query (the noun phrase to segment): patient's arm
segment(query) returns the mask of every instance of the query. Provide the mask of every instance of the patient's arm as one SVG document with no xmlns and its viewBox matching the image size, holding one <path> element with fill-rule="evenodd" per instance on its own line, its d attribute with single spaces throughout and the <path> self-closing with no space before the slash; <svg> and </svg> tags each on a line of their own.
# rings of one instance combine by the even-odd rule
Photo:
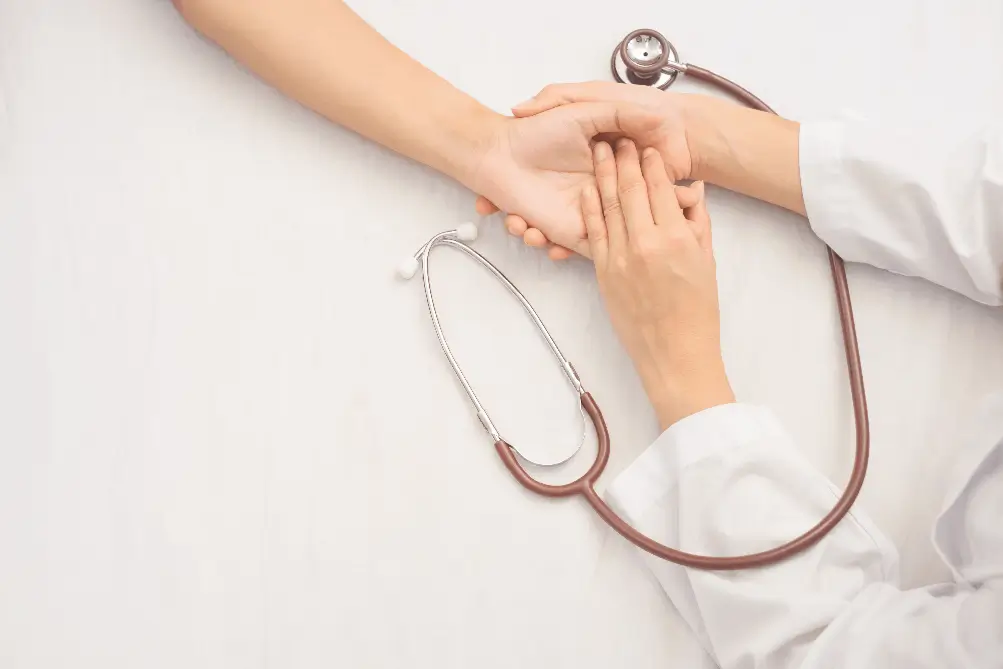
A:
<svg viewBox="0 0 1003 669">
<path fill-rule="evenodd" d="M 485 144 L 490 142 L 502 117 L 478 103 L 392 45 L 340 0 L 175 0 L 176 6 L 190 24 L 271 85 L 320 114 L 402 154 L 466 183 Z"/>
<path fill-rule="evenodd" d="M 619 134 L 617 109 L 607 102 L 570 105 L 520 120 L 495 113 L 431 72 L 387 41 L 339 0 L 175 0 L 184 18 L 264 80 L 321 115 L 395 151 L 449 175 L 473 191 L 482 194 L 506 212 L 531 221 L 558 245 L 588 254 L 579 204 L 580 186 L 591 180 L 592 162 L 590 142 L 597 133 Z M 555 247 L 552 252 L 560 256 L 565 249 Z"/>
</svg>

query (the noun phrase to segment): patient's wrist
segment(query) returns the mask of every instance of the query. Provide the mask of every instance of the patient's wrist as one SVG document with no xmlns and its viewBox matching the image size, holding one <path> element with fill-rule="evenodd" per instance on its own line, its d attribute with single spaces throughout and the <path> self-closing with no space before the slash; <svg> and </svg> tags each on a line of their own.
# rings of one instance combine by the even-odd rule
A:
<svg viewBox="0 0 1003 669">
<path fill-rule="evenodd" d="M 499 135 L 503 129 L 505 117 L 471 100 L 470 104 L 458 109 L 442 130 L 442 144 L 440 149 L 443 163 L 441 171 L 469 188 L 475 188 L 479 172 L 483 169 L 485 158 L 497 144 Z"/>
</svg>

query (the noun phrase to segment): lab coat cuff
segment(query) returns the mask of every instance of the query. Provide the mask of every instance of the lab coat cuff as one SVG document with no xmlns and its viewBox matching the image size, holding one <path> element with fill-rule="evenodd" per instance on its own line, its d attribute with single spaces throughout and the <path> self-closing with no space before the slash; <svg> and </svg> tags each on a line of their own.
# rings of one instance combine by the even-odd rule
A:
<svg viewBox="0 0 1003 669">
<path fill-rule="evenodd" d="M 731 403 L 710 408 L 687 417 L 672 425 L 623 472 L 613 481 L 607 490 L 608 501 L 625 517 L 635 519 L 675 488 L 684 469 L 699 462 L 719 455 L 724 451 L 770 441 L 779 444 L 785 442 L 783 429 L 771 411 L 763 407 L 740 403 Z M 776 440 L 763 439 L 769 435 L 780 435 Z"/>
<path fill-rule="evenodd" d="M 828 243 L 829 232 L 837 227 L 853 227 L 852 210 L 845 206 L 842 195 L 853 190 L 847 182 L 844 163 L 845 123 L 839 120 L 801 123 L 799 137 L 799 164 L 802 194 L 809 224 L 815 234 Z"/>
</svg>

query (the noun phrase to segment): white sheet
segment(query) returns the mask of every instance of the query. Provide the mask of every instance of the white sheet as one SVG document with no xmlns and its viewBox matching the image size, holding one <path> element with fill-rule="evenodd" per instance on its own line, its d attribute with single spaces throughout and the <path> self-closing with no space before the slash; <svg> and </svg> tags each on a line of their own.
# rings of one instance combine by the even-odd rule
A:
<svg viewBox="0 0 1003 669">
<path fill-rule="evenodd" d="M 19 669 L 79 666 L 123 667 L 609 667 L 700 666 L 701 654 L 630 549 L 577 503 L 533 499 L 506 476 L 436 346 L 419 285 L 395 282 L 393 267 L 431 234 L 469 218 L 473 196 L 450 182 L 330 125 L 264 86 L 190 31 L 166 0 L 0 0 L 0 666 Z M 644 24 L 664 31 L 687 59 L 731 76 L 795 119 L 822 116 L 846 107 L 881 116 L 920 110 L 962 123 L 999 112 L 1003 98 L 1001 7 L 979 0 L 940 2 L 747 3 L 736 0 L 618 5 L 592 0 L 571 3 L 357 0 L 352 6 L 404 50 L 500 111 L 550 82 L 606 78 L 609 51 L 623 34 Z M 874 454 L 862 503 L 900 546 L 907 585 L 944 576 L 927 538 L 943 485 L 941 463 L 958 440 L 973 401 L 1003 380 L 1003 315 L 919 282 L 855 266 L 849 269 L 870 401 Z M 725 193 L 713 192 L 727 362 L 739 396 L 775 407 L 811 458 L 838 482 L 847 474 L 853 440 L 848 395 L 824 250 L 797 218 Z M 515 304 L 462 258 L 441 250 L 434 269 L 445 323 L 458 355 L 507 437 L 540 448 L 574 438 L 575 401 Z M 504 235 L 494 219 L 478 246 L 527 292 L 605 410 L 615 445 L 607 479 L 627 465 L 658 433 L 652 414 L 608 325 L 586 263 L 553 264 Z"/>
</svg>

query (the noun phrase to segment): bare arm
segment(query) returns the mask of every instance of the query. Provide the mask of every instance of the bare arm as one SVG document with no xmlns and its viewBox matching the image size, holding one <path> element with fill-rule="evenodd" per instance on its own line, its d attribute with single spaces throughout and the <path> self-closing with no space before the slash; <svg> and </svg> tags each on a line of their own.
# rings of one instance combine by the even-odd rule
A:
<svg viewBox="0 0 1003 669">
<path fill-rule="evenodd" d="M 321 115 L 399 153 L 434 168 L 469 186 L 469 180 L 501 117 L 463 93 L 391 44 L 340 0 L 175 0 L 176 7 L 191 25 L 272 86 Z"/>
</svg>

